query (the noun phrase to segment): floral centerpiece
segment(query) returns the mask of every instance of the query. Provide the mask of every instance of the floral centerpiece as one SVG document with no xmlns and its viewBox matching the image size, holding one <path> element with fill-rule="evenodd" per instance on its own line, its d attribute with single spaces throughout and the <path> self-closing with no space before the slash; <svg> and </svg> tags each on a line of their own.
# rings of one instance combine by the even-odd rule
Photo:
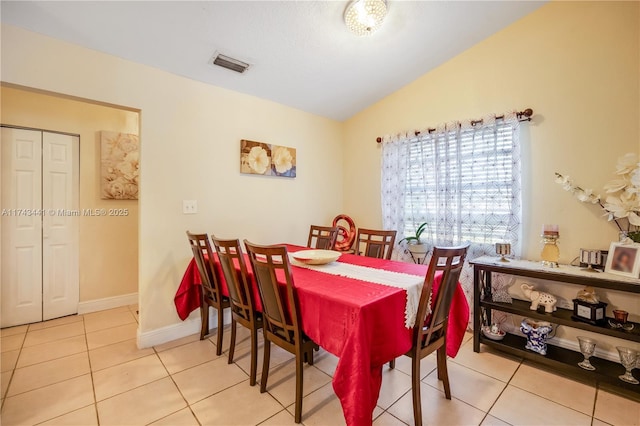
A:
<svg viewBox="0 0 640 426">
<path fill-rule="evenodd" d="M 574 184 L 570 177 L 556 173 L 556 181 L 567 191 L 571 193 L 580 201 L 598 205 L 603 209 L 608 220 L 615 223 L 621 233 L 636 242 L 640 242 L 640 165 L 637 154 L 629 153 L 618 159 L 616 170 L 616 178 L 605 185 L 606 197 L 603 202 L 601 195 L 594 193 L 592 189 L 583 188 Z"/>
</svg>

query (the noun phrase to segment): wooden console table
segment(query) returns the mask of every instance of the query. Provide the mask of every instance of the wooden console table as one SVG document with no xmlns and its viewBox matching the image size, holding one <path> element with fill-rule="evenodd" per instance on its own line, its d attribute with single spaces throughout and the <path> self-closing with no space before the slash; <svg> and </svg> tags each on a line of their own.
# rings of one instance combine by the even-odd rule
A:
<svg viewBox="0 0 640 426">
<path fill-rule="evenodd" d="M 640 323 L 634 323 L 634 328 L 630 331 L 611 327 L 608 323 L 604 325 L 592 325 L 588 323 L 572 320 L 573 309 L 557 308 L 557 312 L 547 313 L 529 310 L 530 302 L 513 299 L 512 303 L 493 302 L 492 297 L 492 273 L 498 273 L 523 277 L 542 279 L 556 282 L 589 286 L 631 293 L 640 294 L 640 280 L 604 273 L 596 273 L 584 271 L 577 267 L 562 265 L 558 268 L 544 267 L 541 263 L 523 260 L 512 260 L 508 262 L 502 262 L 496 257 L 483 256 L 470 262 L 474 267 L 474 351 L 479 352 L 481 343 L 496 349 L 545 365 L 562 374 L 576 378 L 613 386 L 636 399 L 640 397 L 640 385 L 634 385 L 622 381 L 617 377 L 625 372 L 621 364 L 592 356 L 590 360 L 596 371 L 587 371 L 577 365 L 583 358 L 582 353 L 549 344 L 546 357 L 525 349 L 526 338 L 508 333 L 503 340 L 497 341 L 486 338 L 482 333 L 482 326 L 490 324 L 492 309 L 509 313 L 614 337 L 634 342 L 640 342 Z M 638 368 L 632 371 L 634 377 L 639 378 Z"/>
</svg>

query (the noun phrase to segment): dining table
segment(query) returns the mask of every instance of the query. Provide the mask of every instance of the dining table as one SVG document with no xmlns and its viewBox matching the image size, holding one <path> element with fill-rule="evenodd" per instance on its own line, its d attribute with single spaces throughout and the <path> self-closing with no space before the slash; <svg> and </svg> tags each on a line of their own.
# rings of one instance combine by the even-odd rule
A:
<svg viewBox="0 0 640 426">
<path fill-rule="evenodd" d="M 341 403 L 346 423 L 351 426 L 371 425 L 382 382 L 382 368 L 388 362 L 403 355 L 411 348 L 413 327 L 408 324 L 407 314 L 409 301 L 409 290 L 386 284 L 378 278 L 374 282 L 342 275 L 338 272 L 324 272 L 322 267 L 308 267 L 292 262 L 291 268 L 295 290 L 299 299 L 302 327 L 305 334 L 321 347 L 339 358 L 332 380 L 333 388 Z M 412 276 L 420 282 L 426 275 L 428 266 L 343 253 L 337 261 L 349 268 L 367 271 L 381 271 L 381 276 L 394 278 L 394 273 L 404 276 Z M 446 351 L 448 356 L 455 357 L 462 343 L 469 319 L 469 306 L 462 287 L 458 284 L 451 306 L 448 326 Z M 201 281 L 196 262 L 192 259 L 188 265 L 174 299 L 177 312 L 182 320 L 186 319 L 192 311 L 199 308 L 201 297 L 200 289 Z M 214 269 L 223 294 L 228 295 L 227 285 L 216 255 Z M 257 285 L 247 258 L 248 276 L 258 304 L 260 299 Z M 289 254 L 309 248 L 285 243 Z M 436 275 L 434 282 L 434 293 L 439 285 L 440 275 Z"/>
</svg>

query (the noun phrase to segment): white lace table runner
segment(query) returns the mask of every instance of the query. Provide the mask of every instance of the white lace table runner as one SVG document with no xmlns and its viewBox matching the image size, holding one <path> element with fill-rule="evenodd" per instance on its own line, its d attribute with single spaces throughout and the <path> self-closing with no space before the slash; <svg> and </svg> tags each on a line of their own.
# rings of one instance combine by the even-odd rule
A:
<svg viewBox="0 0 640 426">
<path fill-rule="evenodd" d="M 323 265 L 310 265 L 297 261 L 289 254 L 291 264 L 297 266 L 328 274 L 340 276 L 403 289 L 406 293 L 405 324 L 406 328 L 412 328 L 415 323 L 422 286 L 424 281 L 424 277 L 403 273 L 384 270 L 341 262 L 334 262 Z"/>
</svg>

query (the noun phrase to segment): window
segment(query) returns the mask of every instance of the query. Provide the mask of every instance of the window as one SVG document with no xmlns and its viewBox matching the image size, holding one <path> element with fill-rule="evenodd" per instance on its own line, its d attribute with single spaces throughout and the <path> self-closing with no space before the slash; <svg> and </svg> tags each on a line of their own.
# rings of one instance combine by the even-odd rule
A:
<svg viewBox="0 0 640 426">
<path fill-rule="evenodd" d="M 449 246 L 470 242 L 467 261 L 486 254 L 495 254 L 494 243 L 503 241 L 511 243 L 512 254 L 520 254 L 521 210 L 520 182 L 521 178 L 518 116 L 514 113 L 505 116 L 504 121 L 489 117 L 474 126 L 471 122 L 457 123 L 441 127 L 433 132 L 423 132 L 417 137 L 412 134 L 404 137 L 387 138 L 383 141 L 381 195 L 384 229 L 395 229 L 399 236 L 410 236 L 421 223 L 428 222 L 428 228 L 423 234 L 423 240 L 433 245 Z M 460 281 L 468 300 L 472 300 L 473 284 L 473 269 L 467 264 L 462 271 Z M 393 255 L 395 259 L 408 260 L 412 259 L 402 246 L 397 246 Z M 503 282 L 497 278 L 494 283 Z"/>
<path fill-rule="evenodd" d="M 419 223 L 428 222 L 428 228 L 424 237 L 434 244 L 450 245 L 468 241 L 483 251 L 491 251 L 495 242 L 505 240 L 516 246 L 519 241 L 520 207 L 520 171 L 519 148 L 514 140 L 514 129 L 510 123 L 498 123 L 479 129 L 474 128 L 441 132 L 409 140 L 405 187 L 403 229 L 399 230 L 402 235 L 412 235 Z"/>
</svg>

